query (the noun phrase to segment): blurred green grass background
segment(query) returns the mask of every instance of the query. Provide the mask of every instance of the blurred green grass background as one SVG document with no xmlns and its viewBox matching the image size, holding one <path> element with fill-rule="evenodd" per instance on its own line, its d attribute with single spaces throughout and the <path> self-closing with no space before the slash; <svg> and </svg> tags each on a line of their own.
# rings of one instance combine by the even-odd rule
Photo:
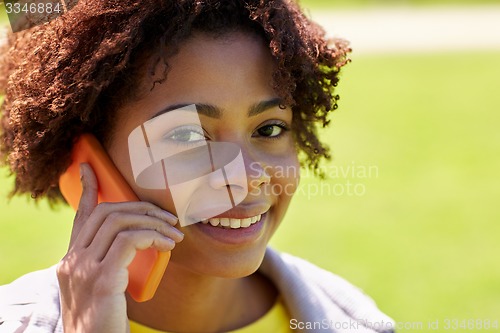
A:
<svg viewBox="0 0 500 333">
<path fill-rule="evenodd" d="M 332 118 L 332 128 L 325 134 L 333 149 L 335 158 L 329 169 L 347 171 L 353 164 L 358 171 L 375 166 L 378 171 L 367 177 L 361 173 L 329 180 L 330 187 L 338 186 L 336 192 L 323 185 L 323 194 L 308 198 L 303 193 L 296 197 L 281 232 L 273 241 L 278 247 L 302 256 L 343 276 L 368 292 L 382 308 L 401 322 L 425 322 L 448 318 L 467 319 L 487 318 L 500 320 L 500 265 L 497 258 L 500 253 L 500 209 L 498 203 L 500 196 L 500 133 L 498 129 L 500 100 L 500 53 L 451 53 L 420 55 L 386 55 L 355 57 L 345 70 L 340 85 L 340 107 Z M 347 192 L 347 181 L 365 187 L 364 195 L 341 194 L 342 186 Z M 303 181 L 302 186 L 315 192 L 322 182 L 309 178 Z"/>
<path fill-rule="evenodd" d="M 500 120 L 500 52 L 451 52 L 437 54 L 353 55 L 353 62 L 345 68 L 339 87 L 340 107 L 332 116 L 332 126 L 322 134 L 333 149 L 334 160 L 325 167 L 328 173 L 347 172 L 322 182 L 304 173 L 300 189 L 272 245 L 281 250 L 301 256 L 342 276 L 361 288 L 376 300 L 379 307 L 399 322 L 423 322 L 441 320 L 441 328 L 445 319 L 481 319 L 500 320 L 500 266 L 498 262 L 500 251 L 500 210 L 498 202 L 500 195 L 500 134 L 498 127 Z M 52 212 L 44 202 L 36 206 L 26 198 L 15 198 L 9 201 L 0 198 L 0 284 L 7 283 L 27 272 L 54 264 L 65 254 L 74 212 L 63 206 Z M 5 169 L 0 169 L 0 197 L 5 198 L 12 182 Z M 331 1 L 304 1 L 305 6 L 321 6 Z M 349 3 L 361 6 L 375 1 L 356 0 Z M 453 1 L 453 3 L 478 3 L 470 1 Z M 409 329 L 400 332 L 429 331 Z M 370 167 L 372 174 L 361 174 Z M 423 3 L 416 0 L 403 3 Z M 331 2 L 340 5 L 346 1 Z"/>
</svg>

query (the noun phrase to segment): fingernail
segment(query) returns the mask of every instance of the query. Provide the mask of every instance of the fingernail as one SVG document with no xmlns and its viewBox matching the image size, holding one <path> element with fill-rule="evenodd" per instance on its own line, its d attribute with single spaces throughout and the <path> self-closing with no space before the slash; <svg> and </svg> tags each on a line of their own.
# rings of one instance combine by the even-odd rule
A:
<svg viewBox="0 0 500 333">
<path fill-rule="evenodd" d="M 175 225 L 178 221 L 178 217 L 177 217 L 171 213 L 165 210 L 162 210 L 163 214 L 167 220 L 173 220 L 176 222 L 172 225 Z"/>
<path fill-rule="evenodd" d="M 176 233 L 182 238 L 184 238 L 184 233 L 177 229 L 175 229 Z"/>
</svg>

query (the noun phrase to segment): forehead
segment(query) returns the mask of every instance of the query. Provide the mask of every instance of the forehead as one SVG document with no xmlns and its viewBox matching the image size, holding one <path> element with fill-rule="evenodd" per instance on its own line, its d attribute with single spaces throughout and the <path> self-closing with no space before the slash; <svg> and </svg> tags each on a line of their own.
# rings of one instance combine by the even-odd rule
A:
<svg viewBox="0 0 500 333">
<path fill-rule="evenodd" d="M 140 71 L 137 76 L 141 95 L 145 95 L 156 88 L 158 84 L 167 81 L 178 81 L 182 74 L 182 81 L 189 80 L 193 81 L 208 78 L 214 79 L 217 75 L 206 76 L 212 68 L 212 73 L 228 72 L 233 71 L 231 77 L 237 79 L 236 75 L 242 75 L 241 69 L 245 67 L 259 68 L 263 71 L 272 72 L 274 68 L 270 50 L 263 38 L 252 32 L 232 31 L 221 34 L 212 34 L 200 32 L 195 32 L 185 40 L 174 46 L 167 45 L 153 50 L 143 57 Z M 164 56 L 170 52 L 174 53 L 170 56 Z"/>
<path fill-rule="evenodd" d="M 142 70 L 140 80 L 138 80 L 139 93 L 135 99 L 128 104 L 128 109 L 140 109 L 147 113 L 151 110 L 166 107 L 173 104 L 207 103 L 230 109 L 235 101 L 241 104 L 254 104 L 257 99 L 265 100 L 274 97 L 275 93 L 272 87 L 272 76 L 275 66 L 269 49 L 261 38 L 255 35 L 241 32 L 234 32 L 223 35 L 214 36 L 201 33 L 196 33 L 180 45 L 177 53 L 168 59 L 168 72 L 166 78 L 159 84 L 154 84 L 163 78 L 163 62 L 157 65 L 153 76 L 148 70 Z"/>
</svg>

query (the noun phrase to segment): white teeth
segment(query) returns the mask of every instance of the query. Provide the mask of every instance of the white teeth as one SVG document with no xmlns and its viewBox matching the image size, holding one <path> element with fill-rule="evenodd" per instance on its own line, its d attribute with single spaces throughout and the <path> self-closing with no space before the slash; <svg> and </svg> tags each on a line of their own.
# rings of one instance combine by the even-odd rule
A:
<svg viewBox="0 0 500 333">
<path fill-rule="evenodd" d="M 236 228 L 240 228 L 241 226 L 241 220 L 239 219 L 235 219 L 231 218 L 230 220 L 230 224 L 231 228 L 235 229 Z"/>
<path fill-rule="evenodd" d="M 231 226 L 230 225 L 230 219 L 228 218 L 221 218 L 220 220 L 220 224 L 225 227 Z"/>
<path fill-rule="evenodd" d="M 253 224 L 254 224 L 261 220 L 262 215 L 255 216 L 243 219 L 227 218 L 212 218 L 202 221 L 203 224 L 209 224 L 215 227 L 223 227 L 235 229 L 242 228 L 246 228 Z"/>
<path fill-rule="evenodd" d="M 245 228 L 250 226 L 251 224 L 251 218 L 245 218 L 247 219 L 242 219 L 240 223 L 241 227 L 244 227 Z"/>
</svg>

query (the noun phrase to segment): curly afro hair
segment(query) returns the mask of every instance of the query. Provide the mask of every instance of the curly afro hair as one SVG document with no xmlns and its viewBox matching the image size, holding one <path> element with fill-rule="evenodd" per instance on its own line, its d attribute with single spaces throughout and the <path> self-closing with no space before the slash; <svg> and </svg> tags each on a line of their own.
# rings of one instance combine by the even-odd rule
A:
<svg viewBox="0 0 500 333">
<path fill-rule="evenodd" d="M 349 47 L 344 40 L 327 40 L 323 29 L 309 20 L 292 0 L 152 0 L 146 2 L 134 0 L 80 0 L 73 8 L 53 21 L 15 34 L 11 33 L 0 51 L 0 91 L 4 96 L 1 112 L 1 161 L 8 165 L 15 178 L 15 185 L 11 195 L 29 193 L 35 198 L 46 196 L 52 203 L 62 198 L 58 186 L 58 179 L 71 162 L 71 149 L 77 137 L 85 132 L 92 132 L 104 145 L 108 137 L 104 129 L 112 127 L 115 112 L 120 105 L 134 96 L 138 79 L 147 70 L 152 78 L 158 65 L 163 66 L 163 79 L 154 83 L 160 83 L 168 76 L 168 58 L 176 53 L 181 43 L 197 31 L 218 35 L 234 31 L 254 33 L 262 37 L 268 46 L 276 65 L 273 75 L 273 89 L 293 111 L 293 130 L 302 164 L 318 172 L 320 160 L 330 158 L 328 147 L 318 140 L 317 129 L 328 124 L 327 113 L 337 108 L 338 95 L 333 92 L 338 83 L 340 68 L 348 62 Z M 145 58 L 154 60 L 145 64 Z"/>
</svg>

